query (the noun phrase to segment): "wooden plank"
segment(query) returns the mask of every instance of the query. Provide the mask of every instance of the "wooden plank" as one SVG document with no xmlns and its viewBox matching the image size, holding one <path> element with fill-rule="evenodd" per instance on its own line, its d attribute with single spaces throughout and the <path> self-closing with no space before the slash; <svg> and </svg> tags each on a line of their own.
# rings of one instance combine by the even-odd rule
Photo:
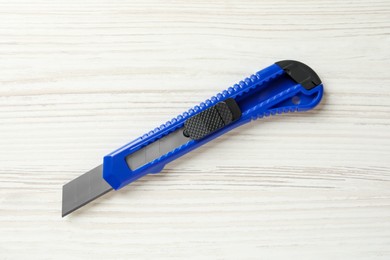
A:
<svg viewBox="0 0 390 260">
<path fill-rule="evenodd" d="M 225 1 L 137 1 L 24 1 L 0 1 L 0 259 L 152 259 L 331 259 L 390 259 L 390 73 L 390 1 L 305 1 Z M 317 71 L 325 85 L 326 92 L 322 105 L 309 113 L 284 115 L 257 121 L 232 132 L 167 166 L 161 174 L 145 177 L 120 191 L 106 196 L 66 218 L 61 218 L 61 189 L 63 184 L 100 163 L 102 156 L 256 71 L 282 59 L 295 59 L 305 62 Z"/>
</svg>

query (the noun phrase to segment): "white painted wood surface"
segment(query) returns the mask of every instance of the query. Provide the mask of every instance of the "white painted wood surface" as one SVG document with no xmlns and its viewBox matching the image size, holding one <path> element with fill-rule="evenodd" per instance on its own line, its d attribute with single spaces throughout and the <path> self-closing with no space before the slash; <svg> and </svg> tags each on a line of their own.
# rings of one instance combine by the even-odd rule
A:
<svg viewBox="0 0 390 260">
<path fill-rule="evenodd" d="M 390 1 L 297 1 L 293 0 L 259 1 L 108 1 L 48 1 L 12 1 L 0 0 L 0 259 L 390 259 Z M 231 133 L 167 166 L 161 174 L 146 177 L 120 191 L 107 195 L 66 218 L 61 218 L 61 189 L 63 184 L 100 163 L 102 156 L 252 73 L 282 59 L 299 59 L 316 70 L 325 84 L 326 96 L 318 108 L 308 113 L 286 115 L 255 122 Z"/>
</svg>

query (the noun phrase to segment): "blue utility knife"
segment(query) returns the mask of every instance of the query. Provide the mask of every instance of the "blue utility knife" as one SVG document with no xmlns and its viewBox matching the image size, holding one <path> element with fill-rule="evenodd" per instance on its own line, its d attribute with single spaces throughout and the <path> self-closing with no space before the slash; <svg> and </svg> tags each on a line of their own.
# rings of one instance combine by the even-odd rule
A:
<svg viewBox="0 0 390 260">
<path fill-rule="evenodd" d="M 160 126 L 105 156 L 102 164 L 71 181 L 63 186 L 62 216 L 63 217 L 104 194 L 112 190 L 117 190 L 150 173 L 159 173 L 166 164 L 229 131 L 259 118 L 282 113 L 311 110 L 319 103 L 323 95 L 323 86 L 321 80 L 311 68 L 301 62 L 290 60 L 283 60 L 276 63 L 256 73 L 234 85 Z"/>
</svg>

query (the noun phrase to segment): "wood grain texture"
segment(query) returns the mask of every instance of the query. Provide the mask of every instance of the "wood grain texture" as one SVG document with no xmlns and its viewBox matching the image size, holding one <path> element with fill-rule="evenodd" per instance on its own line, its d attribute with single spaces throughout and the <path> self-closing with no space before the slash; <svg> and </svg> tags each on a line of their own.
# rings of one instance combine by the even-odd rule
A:
<svg viewBox="0 0 390 260">
<path fill-rule="evenodd" d="M 390 259 L 390 4 L 389 0 L 313 1 L 298 0 L 236 1 L 159 1 L 67 0 L 9 1 L 1 0 L 0 9 L 0 259 Z M 161 174 L 146 177 L 120 191 L 107 195 L 66 218 L 61 218 L 61 189 L 63 184 L 100 163 L 102 156 L 256 71 L 282 59 L 295 59 L 305 62 L 317 71 L 324 83 L 326 94 L 321 105 L 309 113 L 284 115 L 255 122 L 230 133 L 167 166 Z"/>
</svg>

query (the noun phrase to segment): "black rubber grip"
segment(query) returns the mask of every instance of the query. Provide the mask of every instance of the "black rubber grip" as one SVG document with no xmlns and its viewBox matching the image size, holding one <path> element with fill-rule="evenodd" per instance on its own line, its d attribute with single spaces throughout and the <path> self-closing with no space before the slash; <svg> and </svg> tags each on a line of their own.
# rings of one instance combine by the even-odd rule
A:
<svg viewBox="0 0 390 260">
<path fill-rule="evenodd" d="M 184 129 L 183 134 L 188 137 L 194 140 L 198 140 L 208 135 L 213 133 L 238 119 L 241 115 L 241 111 L 237 103 L 232 97 L 227 100 L 220 102 L 206 110 L 188 119 L 184 124 Z"/>
</svg>

